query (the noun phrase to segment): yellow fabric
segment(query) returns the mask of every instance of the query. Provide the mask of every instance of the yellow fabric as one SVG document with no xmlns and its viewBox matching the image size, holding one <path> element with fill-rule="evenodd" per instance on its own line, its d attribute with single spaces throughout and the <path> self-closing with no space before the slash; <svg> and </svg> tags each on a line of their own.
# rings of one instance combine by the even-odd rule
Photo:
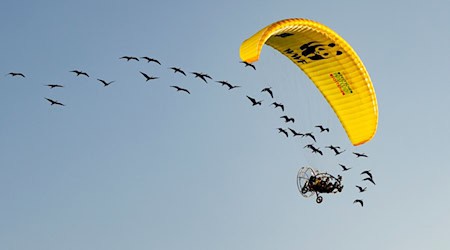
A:
<svg viewBox="0 0 450 250">
<path fill-rule="evenodd" d="M 274 48 L 294 62 L 308 76 L 321 92 L 331 106 L 341 122 L 352 144 L 356 146 L 363 144 L 372 139 L 376 132 L 378 120 L 378 106 L 374 89 L 368 73 L 359 57 L 347 42 L 331 29 L 317 22 L 305 19 L 286 19 L 272 24 L 264 28 L 248 39 L 243 42 L 240 48 L 240 56 L 243 61 L 250 63 L 258 60 L 264 43 Z"/>
</svg>

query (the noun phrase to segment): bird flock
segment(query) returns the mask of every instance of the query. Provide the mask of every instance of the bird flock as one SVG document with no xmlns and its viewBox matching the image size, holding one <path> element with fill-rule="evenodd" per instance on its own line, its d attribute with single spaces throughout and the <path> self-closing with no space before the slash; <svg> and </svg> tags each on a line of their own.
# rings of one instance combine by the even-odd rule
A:
<svg viewBox="0 0 450 250">
<path fill-rule="evenodd" d="M 259 92 L 267 94 L 271 99 L 269 106 L 273 106 L 274 109 L 279 109 L 283 114 L 279 117 L 287 127 L 279 127 L 275 129 L 286 138 L 293 137 L 298 137 L 307 139 L 308 141 L 303 148 L 310 151 L 313 154 L 323 156 L 324 152 L 317 145 L 317 141 L 320 134 L 326 133 L 330 133 L 330 129 L 322 125 L 316 125 L 311 131 L 305 132 L 300 132 L 290 126 L 295 125 L 295 118 L 284 114 L 285 108 L 284 104 L 275 100 L 274 93 L 271 87 L 265 87 Z M 178 67 L 171 66 L 167 68 L 177 74 L 187 77 L 191 75 L 196 78 L 207 84 L 214 79 L 208 74 L 200 72 L 188 72 Z M 162 66 L 161 62 L 157 59 L 146 56 L 141 57 L 129 56 L 123 56 L 118 59 L 123 60 L 127 62 L 134 61 L 138 62 L 144 60 L 148 63 L 153 63 Z M 373 186 L 375 183 L 371 170 L 365 170 L 360 173 L 363 177 L 362 182 L 365 183 L 370 182 Z M 346 150 L 334 145 L 328 145 L 324 147 L 328 149 L 336 156 L 343 154 Z M 241 87 L 242 86 L 232 84 L 224 80 L 214 81 L 225 87 L 230 91 Z M 252 106 L 262 106 L 264 100 L 247 95 L 246 96 Z M 78 69 L 68 71 L 76 77 L 82 77 L 91 78 L 88 73 Z M 145 82 L 158 80 L 159 76 L 154 76 L 144 72 L 139 71 Z M 184 87 L 176 85 L 170 85 L 176 92 L 180 92 L 191 95 L 191 91 Z M 46 97 L 43 98 L 52 106 L 66 106 L 63 102 Z M 26 78 L 25 74 L 21 72 L 10 72 L 5 76 Z M 109 81 L 99 78 L 95 79 L 105 87 L 109 86 L 116 81 Z M 355 186 L 360 193 L 366 192 L 368 186 L 361 184 Z M 250 63 L 240 61 L 246 69 L 247 67 L 256 71 L 256 66 Z M 57 84 L 46 84 L 50 89 L 59 88 L 63 88 L 65 85 Z M 358 158 L 366 158 L 368 157 L 365 153 L 355 152 L 351 153 Z M 353 169 L 342 164 L 339 165 L 344 173 Z M 364 206 L 363 198 L 358 198 L 352 202 Z"/>
</svg>

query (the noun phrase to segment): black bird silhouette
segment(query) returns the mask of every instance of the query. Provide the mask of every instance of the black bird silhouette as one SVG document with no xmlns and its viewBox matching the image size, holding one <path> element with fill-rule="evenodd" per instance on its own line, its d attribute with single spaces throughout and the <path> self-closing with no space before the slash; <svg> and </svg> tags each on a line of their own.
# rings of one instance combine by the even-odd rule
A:
<svg viewBox="0 0 450 250">
<path fill-rule="evenodd" d="M 353 203 L 360 203 L 361 207 L 365 206 L 364 205 L 363 202 L 364 201 L 360 199 L 356 199 L 356 201 L 355 199 Z"/>
<path fill-rule="evenodd" d="M 331 146 L 326 146 L 326 148 L 331 148 L 329 149 L 335 150 L 340 149 L 340 146 L 336 146 L 330 145 Z"/>
<path fill-rule="evenodd" d="M 353 154 L 355 154 L 357 158 L 362 157 L 368 157 L 366 154 L 362 153 L 353 152 Z"/>
<path fill-rule="evenodd" d="M 182 74 L 186 76 L 186 74 L 182 69 L 174 67 L 169 68 L 175 71 L 174 72 L 174 73 L 178 73 L 177 72 Z"/>
<path fill-rule="evenodd" d="M 77 70 L 73 70 L 69 72 L 77 73 L 76 74 L 77 76 L 84 75 L 88 77 L 90 76 L 85 72 Z"/>
<path fill-rule="evenodd" d="M 311 133 L 305 133 L 304 135 L 305 137 L 309 137 L 312 138 L 316 143 L 316 140 L 313 134 Z"/>
<path fill-rule="evenodd" d="M 45 85 L 51 88 L 49 89 L 56 88 L 62 88 L 63 86 L 64 85 L 54 84 L 47 84 L 49 85 Z"/>
<path fill-rule="evenodd" d="M 314 145 L 312 144 L 308 144 L 304 146 L 304 148 L 308 148 L 312 150 L 312 153 L 320 153 L 318 154 L 323 155 L 323 152 L 318 148 L 314 147 Z"/>
<path fill-rule="evenodd" d="M 351 169 L 352 168 L 349 168 L 342 164 L 338 164 L 342 167 L 342 171 L 347 171 Z"/>
<path fill-rule="evenodd" d="M 108 82 L 102 79 L 96 79 L 101 82 L 104 86 L 105 87 L 109 86 L 109 85 L 114 82 L 116 81 L 112 81 Z"/>
<path fill-rule="evenodd" d="M 13 77 L 17 76 L 21 76 L 21 77 L 25 78 L 25 75 L 23 73 L 17 72 L 11 72 L 6 75 L 11 75 Z"/>
<path fill-rule="evenodd" d="M 365 192 L 367 188 L 368 187 L 364 187 L 364 188 L 360 186 L 356 185 L 356 186 L 359 190 L 359 192 Z"/>
<path fill-rule="evenodd" d="M 222 84 L 222 86 L 227 86 L 229 90 L 236 88 L 238 88 L 242 86 L 234 85 L 233 85 L 229 83 L 226 81 L 215 81 Z"/>
<path fill-rule="evenodd" d="M 288 128 L 292 133 L 294 137 L 297 136 L 299 136 L 304 137 L 305 135 L 294 130 L 295 129 Z"/>
<path fill-rule="evenodd" d="M 140 71 L 141 74 L 146 78 L 146 82 L 150 80 L 160 79 L 158 78 L 160 77 L 156 77 L 150 76 L 145 73 Z"/>
<path fill-rule="evenodd" d="M 140 60 L 136 57 L 130 56 L 124 56 L 118 59 L 126 59 L 127 61 L 134 60 L 138 61 Z"/>
<path fill-rule="evenodd" d="M 280 103 L 274 102 L 270 105 L 274 105 L 275 107 L 275 108 L 279 107 L 283 110 L 281 111 L 284 111 L 284 105 Z"/>
<path fill-rule="evenodd" d="M 283 133 L 286 137 L 288 137 L 288 133 L 285 129 L 281 128 L 278 128 L 279 133 Z"/>
<path fill-rule="evenodd" d="M 321 125 L 316 125 L 318 126 L 314 126 L 320 129 L 321 131 L 319 132 L 325 132 L 323 131 L 329 132 L 329 128 L 325 128 Z"/>
<path fill-rule="evenodd" d="M 331 146 L 326 146 L 326 148 L 329 148 L 335 152 L 335 155 L 338 155 L 344 152 L 345 152 L 345 150 L 341 151 L 337 150 L 340 149 L 340 147 L 338 146 L 329 145 Z"/>
<path fill-rule="evenodd" d="M 262 88 L 261 92 L 265 92 L 269 93 L 272 98 L 273 98 L 273 93 L 271 89 L 271 87 L 267 87 L 263 89 Z"/>
<path fill-rule="evenodd" d="M 178 93 L 178 91 L 183 91 L 189 94 L 192 94 L 189 92 L 190 91 L 184 88 L 182 88 L 178 86 L 170 86 L 176 89 Z"/>
<path fill-rule="evenodd" d="M 363 181 L 369 181 L 375 185 L 376 185 L 373 179 L 369 177 L 365 178 L 364 177 Z"/>
<path fill-rule="evenodd" d="M 246 97 L 252 102 L 252 106 L 258 105 L 262 105 L 262 100 L 258 101 L 255 101 L 257 100 L 249 96 Z"/>
<path fill-rule="evenodd" d="M 50 105 L 56 105 L 65 106 L 65 105 L 55 100 L 50 99 L 48 98 L 44 98 L 47 100 L 52 104 Z"/>
<path fill-rule="evenodd" d="M 208 83 L 206 79 L 207 78 L 211 79 L 212 81 L 212 78 L 208 75 L 204 73 L 194 72 L 190 72 L 195 75 L 195 78 L 197 78 L 197 77 L 201 79 L 206 83 Z"/>
<path fill-rule="evenodd" d="M 255 70 L 256 70 L 256 68 L 253 64 L 243 61 L 239 62 L 245 64 L 245 68 L 246 67 L 250 66 L 251 67 Z"/>
<path fill-rule="evenodd" d="M 361 175 L 366 174 L 371 178 L 373 178 L 372 173 L 371 175 L 370 170 L 364 170 L 366 171 L 362 171 L 361 174 Z"/>
<path fill-rule="evenodd" d="M 294 120 L 296 119 L 292 118 L 289 117 L 285 115 L 283 116 L 279 117 L 285 119 L 286 124 L 287 123 L 290 122 L 294 123 L 296 121 Z"/>
<path fill-rule="evenodd" d="M 143 57 L 139 57 L 148 61 L 147 62 L 147 63 L 152 62 L 154 62 L 160 65 L 162 64 L 157 60 L 156 59 L 145 56 Z"/>
<path fill-rule="evenodd" d="M 320 153 L 318 154 L 323 155 L 323 152 L 318 148 L 313 147 L 309 148 L 312 149 L 312 153 Z"/>
</svg>

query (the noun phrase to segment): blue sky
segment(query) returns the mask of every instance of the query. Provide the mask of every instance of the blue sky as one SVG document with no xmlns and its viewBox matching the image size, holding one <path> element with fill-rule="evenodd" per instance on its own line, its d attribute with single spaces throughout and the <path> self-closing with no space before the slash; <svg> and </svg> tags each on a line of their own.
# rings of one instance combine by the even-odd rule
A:
<svg viewBox="0 0 450 250">
<path fill-rule="evenodd" d="M 0 13 L 0 28 L 2 32 L 0 68 L 0 248 L 16 250 L 35 249 L 137 250 L 144 249 L 305 249 L 324 245 L 336 249 L 448 249 L 450 244 L 446 237 L 450 222 L 448 147 L 450 121 L 448 117 L 448 79 L 450 30 L 449 4 L 445 1 L 412 4 L 407 1 L 276 1 L 229 1 L 225 2 L 207 1 L 3 1 Z M 309 18 L 329 26 L 350 43 L 363 61 L 373 81 L 379 104 L 379 124 L 377 134 L 371 142 L 356 148 L 351 145 L 333 112 L 317 90 L 298 68 L 270 47 L 264 47 L 256 72 L 240 64 L 239 47 L 242 41 L 272 22 L 291 17 Z M 296 118 L 296 129 L 303 131 L 314 131 L 314 124 L 323 124 L 331 128 L 330 134 L 320 136 L 320 145 L 338 144 L 348 151 L 338 158 L 328 153 L 321 158 L 302 149 L 306 141 L 282 137 L 275 128 L 285 125 L 279 117 L 283 113 L 269 106 L 272 100 L 259 90 L 271 86 L 277 99 L 286 105 L 286 114 Z M 305 165 L 340 174 L 339 162 L 354 168 L 344 175 L 344 192 L 325 196 L 322 205 L 301 197 L 296 188 L 296 172 Z M 243 87 L 230 92 L 213 81 L 206 84 L 189 75 L 185 77 L 169 70 L 173 65 L 189 72 L 198 71 L 208 73 L 216 80 L 225 80 Z M 368 185 L 367 193 L 358 194 L 354 185 L 363 184 L 359 172 L 371 168 L 377 186 Z M 162 65 L 118 60 L 125 55 L 154 57 L 161 61 Z M 251 107 L 246 94 L 263 100 L 262 107 Z M 161 77 L 157 81 L 146 83 L 138 71 Z M 66 107 L 51 107 L 44 97 L 62 101 Z M 75 77 L 70 71 L 76 69 L 88 72 L 91 78 Z M 179 85 L 189 89 L 192 95 L 176 92 L 170 85 Z M 351 151 L 366 152 L 370 157 L 366 159 L 355 159 Z M 11 71 L 24 72 L 26 79 L 5 76 Z M 96 77 L 115 82 L 106 88 L 97 82 Z M 61 83 L 65 88 L 49 90 L 44 84 Z M 352 203 L 355 198 L 365 199 L 363 208 Z"/>
</svg>

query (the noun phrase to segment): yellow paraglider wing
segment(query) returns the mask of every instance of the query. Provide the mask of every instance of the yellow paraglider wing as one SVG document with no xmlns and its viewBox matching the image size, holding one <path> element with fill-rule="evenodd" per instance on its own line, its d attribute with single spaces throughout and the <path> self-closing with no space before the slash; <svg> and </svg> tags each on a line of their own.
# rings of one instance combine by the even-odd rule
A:
<svg viewBox="0 0 450 250">
<path fill-rule="evenodd" d="M 258 60 L 264 43 L 274 48 L 287 57 L 304 71 L 321 92 L 337 115 L 353 145 L 360 145 L 372 139 L 376 132 L 378 120 L 378 107 L 375 92 L 368 73 L 358 56 L 347 42 L 331 29 L 319 23 L 305 19 L 287 19 L 271 24 L 243 42 L 240 48 L 240 56 L 243 61 L 251 63 Z"/>
</svg>

